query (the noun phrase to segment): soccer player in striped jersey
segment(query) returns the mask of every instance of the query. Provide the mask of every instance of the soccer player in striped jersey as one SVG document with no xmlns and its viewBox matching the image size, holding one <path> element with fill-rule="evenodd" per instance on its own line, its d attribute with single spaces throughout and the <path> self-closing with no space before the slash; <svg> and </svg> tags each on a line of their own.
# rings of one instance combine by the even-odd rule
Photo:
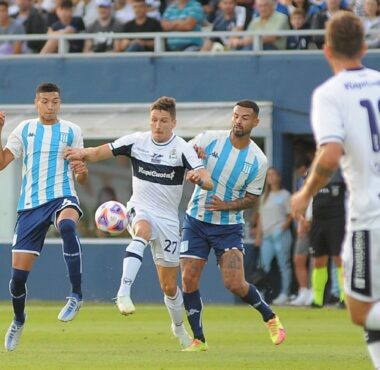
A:
<svg viewBox="0 0 380 370">
<path fill-rule="evenodd" d="M 332 68 L 334 75 L 316 89 L 313 94 L 312 101 L 311 121 L 318 148 L 317 154 L 314 159 L 311 172 L 301 190 L 293 196 L 291 203 L 293 216 L 301 219 L 304 215 L 309 201 L 329 180 L 340 164 L 348 189 L 349 197 L 345 240 L 343 246 L 343 270 L 346 301 L 353 323 L 362 326 L 365 330 L 368 349 L 375 369 L 380 369 L 380 149 L 380 72 L 362 66 L 362 60 L 367 48 L 364 42 L 364 32 L 362 24 L 358 17 L 348 12 L 339 12 L 329 20 L 326 29 L 326 42 L 324 48 L 324 55 Z"/>
<path fill-rule="evenodd" d="M 22 121 L 9 136 L 5 148 L 1 147 L 1 134 L 0 138 L 0 171 L 17 158 L 22 159 L 22 185 L 17 209 L 18 213 L 12 248 L 12 272 L 9 286 L 14 312 L 14 318 L 5 337 L 5 350 L 10 351 L 15 349 L 20 339 L 25 321 L 26 281 L 36 258 L 41 252 L 47 232 L 51 224 L 55 225 L 63 241 L 63 253 L 72 287 L 68 301 L 59 314 L 58 319 L 64 322 L 74 319 L 82 304 L 81 278 L 82 272 L 81 249 L 75 226 L 82 215 L 74 185 L 74 175 L 78 183 L 82 184 L 86 181 L 88 170 L 83 160 L 70 163 L 63 157 L 64 148 L 69 147 L 83 148 L 83 141 L 81 129 L 73 123 L 58 118 L 61 101 L 59 87 L 52 83 L 42 83 L 37 88 L 34 102 L 39 117 Z M 0 113 L 0 135 L 5 121 L 5 114 Z"/>
<path fill-rule="evenodd" d="M 196 186 L 188 206 L 183 227 L 181 246 L 181 263 L 184 303 L 190 325 L 194 334 L 193 343 L 184 351 L 197 352 L 207 350 L 202 321 L 202 303 L 199 290 L 201 274 L 207 261 L 210 250 L 214 249 L 224 284 L 229 290 L 260 312 L 269 329 L 270 336 L 274 344 L 280 344 L 285 338 L 285 331 L 278 318 L 263 299 L 255 286 L 247 282 L 244 276 L 243 253 L 243 210 L 252 207 L 257 198 L 262 192 L 267 169 L 267 159 L 261 150 L 250 138 L 252 129 L 259 124 L 259 107 L 255 102 L 248 100 L 238 101 L 233 109 L 232 131 L 207 131 L 196 137 L 191 141 L 204 161 L 205 168 L 210 172 L 214 185 L 212 192 Z"/>
<path fill-rule="evenodd" d="M 133 194 L 127 205 L 129 223 L 128 228 L 133 238 L 132 242 L 127 246 L 125 257 L 123 261 L 123 272 L 117 297 L 116 304 L 121 314 L 128 315 L 135 313 L 135 307 L 131 299 L 131 288 L 142 263 L 145 248 L 150 244 L 153 258 L 155 263 L 160 284 L 164 294 L 164 300 L 172 321 L 172 332 L 179 340 L 182 347 L 187 347 L 191 344 L 191 340 L 183 324 L 182 312 L 183 308 L 183 300 L 181 291 L 177 285 L 177 278 L 179 263 L 179 246 L 180 242 L 178 208 L 182 196 L 184 180 L 194 183 L 205 189 L 212 189 L 213 184 L 209 174 L 205 169 L 193 147 L 181 138 L 173 133 L 176 123 L 176 108 L 175 99 L 168 97 L 161 97 L 151 105 L 150 114 L 150 123 L 151 131 L 139 132 L 124 136 L 111 143 L 102 145 L 94 148 L 76 149 L 70 148 L 66 150 L 65 155 L 70 160 L 78 160 L 99 161 L 115 156 L 128 156 L 131 160 L 133 171 L 133 178 L 132 182 Z"/>
</svg>

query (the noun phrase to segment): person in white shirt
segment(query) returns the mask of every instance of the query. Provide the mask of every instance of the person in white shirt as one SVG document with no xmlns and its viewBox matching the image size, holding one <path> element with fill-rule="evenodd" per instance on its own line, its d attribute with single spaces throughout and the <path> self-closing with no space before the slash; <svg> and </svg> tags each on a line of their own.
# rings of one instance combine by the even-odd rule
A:
<svg viewBox="0 0 380 370">
<path fill-rule="evenodd" d="M 329 180 L 340 164 L 349 191 L 348 212 L 345 241 L 343 248 L 344 283 L 347 304 L 352 322 L 365 328 L 367 345 L 375 369 L 380 368 L 380 208 L 380 72 L 362 66 L 362 60 L 367 48 L 364 39 L 364 30 L 360 18 L 348 12 L 338 12 L 327 23 L 324 53 L 335 75 L 313 91 L 311 121 L 318 148 L 312 167 L 311 172 L 301 190 L 294 195 L 291 202 L 292 213 L 295 218 L 302 219 L 310 200 Z"/>
</svg>

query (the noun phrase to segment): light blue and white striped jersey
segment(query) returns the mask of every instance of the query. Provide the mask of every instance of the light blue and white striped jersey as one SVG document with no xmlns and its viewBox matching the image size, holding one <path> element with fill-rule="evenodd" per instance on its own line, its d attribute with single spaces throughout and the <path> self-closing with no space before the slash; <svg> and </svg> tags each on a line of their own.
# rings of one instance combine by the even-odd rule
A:
<svg viewBox="0 0 380 370">
<path fill-rule="evenodd" d="M 205 167 L 211 175 L 214 185 L 213 190 L 209 191 L 204 190 L 196 186 L 193 193 L 186 212 L 192 217 L 205 222 L 224 225 L 244 223 L 243 215 L 243 211 L 209 211 L 205 209 L 205 204 L 212 199 L 210 195 L 215 195 L 224 201 L 232 201 L 236 199 L 244 197 L 245 193 L 260 195 L 263 189 L 267 168 L 267 158 L 261 150 L 253 141 L 245 148 L 241 150 L 233 147 L 230 138 L 230 131 L 207 131 L 194 138 L 191 142 L 203 148 L 206 152 Z"/>
<path fill-rule="evenodd" d="M 69 166 L 69 162 L 63 159 L 63 152 L 66 147 L 83 148 L 83 140 L 81 129 L 76 125 L 68 121 L 60 120 L 56 123 L 52 125 L 44 125 L 37 119 L 22 121 L 9 136 L 6 146 L 16 158 L 22 157 L 22 182 L 20 195 L 17 210 L 20 211 L 37 207 L 47 202 L 61 197 L 72 196 L 77 196 L 74 186 L 73 173 Z"/>
</svg>

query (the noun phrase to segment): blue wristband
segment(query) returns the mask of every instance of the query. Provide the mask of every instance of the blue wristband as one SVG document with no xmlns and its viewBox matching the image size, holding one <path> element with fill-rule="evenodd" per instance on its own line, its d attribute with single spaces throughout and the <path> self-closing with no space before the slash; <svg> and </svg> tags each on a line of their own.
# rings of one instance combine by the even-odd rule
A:
<svg viewBox="0 0 380 370">
<path fill-rule="evenodd" d="M 201 187 L 204 185 L 204 181 L 201 179 L 200 179 L 197 185 Z"/>
</svg>

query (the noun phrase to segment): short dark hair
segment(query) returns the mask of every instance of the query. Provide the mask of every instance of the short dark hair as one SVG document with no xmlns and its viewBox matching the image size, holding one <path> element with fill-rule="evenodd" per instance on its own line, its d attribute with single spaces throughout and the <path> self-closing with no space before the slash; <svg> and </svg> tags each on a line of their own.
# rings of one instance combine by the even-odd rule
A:
<svg viewBox="0 0 380 370">
<path fill-rule="evenodd" d="M 40 93 L 57 92 L 60 96 L 60 89 L 57 84 L 51 83 L 42 83 L 38 85 L 36 89 L 36 95 Z"/>
<path fill-rule="evenodd" d="M 153 102 L 150 108 L 150 111 L 157 110 L 168 111 L 173 120 L 174 119 L 176 118 L 176 101 L 174 98 L 163 96 Z"/>
<path fill-rule="evenodd" d="M 339 11 L 327 22 L 326 31 L 326 43 L 331 49 L 335 56 L 346 58 L 355 58 L 359 57 L 364 43 L 364 31 L 362 23 L 359 17 L 348 11 Z"/>
<path fill-rule="evenodd" d="M 72 9 L 73 7 L 74 6 L 72 1 L 70 0 L 62 0 L 60 4 L 56 7 L 58 8 L 65 9 Z"/>
<path fill-rule="evenodd" d="M 255 102 L 251 100 L 241 100 L 236 103 L 235 106 L 240 106 L 246 108 L 250 108 L 255 112 L 258 117 L 259 113 L 259 107 L 256 102 Z"/>
<path fill-rule="evenodd" d="M 0 6 L 5 6 L 3 7 L 9 8 L 9 4 L 8 1 L 4 0 L 0 0 Z"/>
</svg>

